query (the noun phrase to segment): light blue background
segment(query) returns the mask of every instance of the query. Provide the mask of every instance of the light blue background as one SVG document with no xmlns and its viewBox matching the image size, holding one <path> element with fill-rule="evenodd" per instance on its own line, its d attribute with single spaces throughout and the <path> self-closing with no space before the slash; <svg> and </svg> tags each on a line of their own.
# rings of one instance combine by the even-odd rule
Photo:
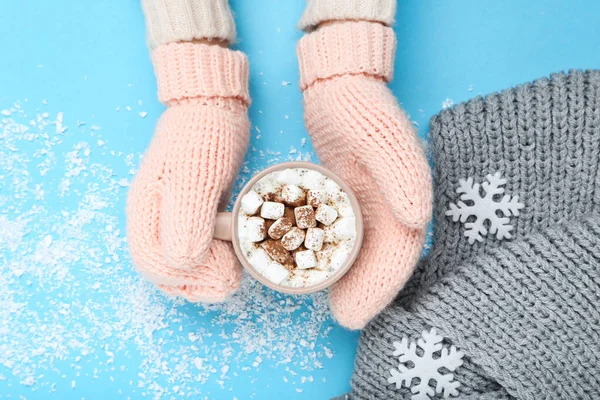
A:
<svg viewBox="0 0 600 400">
<path fill-rule="evenodd" d="M 144 39 L 144 23 L 138 0 L 83 1 L 79 0 L 4 0 L 0 5 L 0 111 L 20 102 L 27 115 L 10 117 L 25 123 L 39 112 L 62 113 L 69 128 L 54 149 L 59 160 L 82 140 L 93 147 L 89 162 L 111 167 L 115 179 L 132 179 L 124 157 L 144 152 L 163 107 L 157 102 L 155 81 Z M 395 28 L 399 39 L 393 90 L 425 139 L 428 119 L 452 99 L 455 103 L 561 70 L 600 67 L 600 3 L 592 0 L 516 0 L 494 1 L 468 0 L 400 0 Z M 0 284 L 19 292 L 10 301 L 22 300 L 25 310 L 7 310 L 9 290 L 0 290 L 4 322 L 0 322 L 0 345 L 27 348 L 23 340 L 32 324 L 61 323 L 56 303 L 101 305 L 123 297 L 129 286 L 119 280 L 93 272 L 71 257 L 63 285 L 44 287 L 42 279 L 29 267 L 29 250 L 49 234 L 60 243 L 61 211 L 76 212 L 94 181 L 92 170 L 65 195 L 55 195 L 65 171 L 60 161 L 43 177 L 34 164 L 27 166 L 26 158 L 36 159 L 43 137 L 27 143 L 21 139 L 11 151 L 7 138 L 0 136 L 0 156 L 6 157 L 0 175 L 0 222 L 17 221 L 38 202 L 45 210 L 27 222 L 26 232 L 14 248 L 6 231 L 0 237 Z M 311 144 L 301 145 L 307 134 L 303 126 L 295 44 L 302 34 L 294 28 L 304 6 L 301 0 L 231 0 L 238 28 L 239 48 L 249 55 L 251 66 L 252 120 L 255 127 L 244 178 L 269 163 L 312 154 Z M 321 361 L 323 369 L 302 363 L 306 354 L 298 349 L 288 364 L 279 364 L 283 356 L 275 353 L 253 367 L 256 354 L 238 353 L 237 340 L 223 384 L 220 372 L 210 373 L 204 381 L 181 383 L 185 389 L 177 393 L 178 375 L 152 377 L 165 391 L 163 399 L 187 394 L 194 398 L 227 399 L 324 399 L 347 391 L 358 337 L 327 320 L 318 325 L 319 333 L 308 340 L 320 354 L 309 356 L 308 362 Z M 92 320 L 83 315 L 66 317 L 65 329 L 98 333 L 86 340 L 93 353 L 79 363 L 77 348 L 68 344 L 62 360 L 31 354 L 34 370 L 19 370 L 20 358 L 11 361 L 0 355 L 0 398 L 57 399 L 151 398 L 157 391 L 139 374 L 144 372 L 144 347 L 132 338 L 119 338 L 116 329 L 110 339 L 86 326 Z M 157 293 L 146 297 L 161 305 L 165 324 L 152 331 L 152 340 L 164 340 L 164 362 L 176 366 L 179 345 L 183 354 L 189 354 L 189 332 L 213 333 L 197 355 L 228 345 L 228 330 L 240 331 L 235 316 L 224 316 L 227 307 L 212 309 L 170 302 Z M 279 329 L 288 336 L 296 324 L 304 324 L 315 313 L 323 317 L 322 300 L 290 299 L 299 309 L 281 317 L 269 314 L 270 321 L 257 323 L 269 305 L 247 304 L 258 329 Z M 147 296 L 151 289 L 138 281 L 131 268 L 124 242 L 119 241 L 115 258 L 107 249 L 99 258 L 111 257 L 106 268 L 128 278 Z M 121 239 L 125 228 L 124 207 L 126 188 L 110 187 L 111 201 L 104 207 L 102 217 L 116 223 Z M 74 251 L 84 253 L 87 247 L 103 248 L 94 230 L 107 225 L 104 219 L 86 226 Z M 16 186 L 15 180 L 25 169 L 30 171 L 26 189 Z M 45 184 L 47 195 L 37 200 L 32 188 L 37 184 Z M 262 301 L 279 301 L 287 297 L 266 292 Z M 110 346 L 115 361 L 107 364 L 104 346 Z M 8 170 L 8 161 L 15 159 L 18 150 L 21 163 Z M 32 386 L 21 384 L 29 375 L 36 381 Z M 334 351 L 333 358 L 326 357 L 323 345 Z M 92 291 L 93 282 L 102 282 L 102 290 Z M 13 272 L 22 266 L 27 271 L 23 276 Z M 76 120 L 84 120 L 87 124 L 77 128 Z M 43 260 L 35 267 L 43 274 Z M 223 360 L 219 359 L 214 368 L 221 368 Z M 51 276 L 46 282 L 60 282 Z M 95 146 L 98 139 L 107 144 Z"/>
</svg>

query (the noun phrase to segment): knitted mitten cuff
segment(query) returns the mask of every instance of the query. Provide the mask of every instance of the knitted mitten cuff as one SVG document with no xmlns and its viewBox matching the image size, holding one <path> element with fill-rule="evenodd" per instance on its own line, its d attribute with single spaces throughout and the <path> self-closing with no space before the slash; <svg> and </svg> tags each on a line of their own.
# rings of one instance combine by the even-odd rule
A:
<svg viewBox="0 0 600 400">
<path fill-rule="evenodd" d="M 195 39 L 214 39 L 220 41 L 231 42 L 235 40 L 235 25 L 227 0 L 142 0 L 147 26 L 147 40 L 149 48 L 153 50 L 159 46 L 165 44 L 183 41 L 191 41 Z"/>
<path fill-rule="evenodd" d="M 369 75 L 380 78 L 388 82 L 392 80 L 396 42 L 396 38 L 393 30 L 378 23 L 364 22 L 347 22 L 324 27 L 300 39 L 297 49 L 300 69 L 300 86 L 302 91 L 311 85 L 316 81 L 348 74 L 360 74 Z"/>
<path fill-rule="evenodd" d="M 247 105 L 251 102 L 248 90 L 248 80 L 249 70 L 247 57 L 243 53 L 212 45 L 189 43 L 171 43 L 157 48 L 153 55 L 153 61 L 158 83 L 159 100 L 165 104 L 179 100 L 200 97 L 212 97 L 237 98 Z"/>
<path fill-rule="evenodd" d="M 396 10 L 396 4 L 397 0 L 308 0 L 306 9 L 299 23 L 299 27 L 303 30 L 310 30 L 321 23 L 328 21 L 348 20 L 361 21 L 370 21 L 382 23 L 389 26 L 393 23 Z"/>
</svg>

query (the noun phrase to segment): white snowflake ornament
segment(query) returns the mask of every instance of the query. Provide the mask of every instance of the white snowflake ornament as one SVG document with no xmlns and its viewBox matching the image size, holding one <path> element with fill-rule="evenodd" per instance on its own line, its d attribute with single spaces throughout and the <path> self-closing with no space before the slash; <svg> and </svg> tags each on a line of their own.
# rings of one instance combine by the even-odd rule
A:
<svg viewBox="0 0 600 400">
<path fill-rule="evenodd" d="M 485 221 L 490 221 L 490 233 L 495 235 L 498 240 L 508 239 L 512 238 L 511 232 L 513 228 L 510 224 L 510 216 L 518 216 L 520 209 L 524 208 L 524 204 L 520 203 L 518 195 L 512 196 L 506 195 L 499 201 L 494 200 L 494 196 L 504 194 L 506 179 L 501 178 L 499 171 L 493 175 L 489 174 L 485 178 L 489 181 L 482 184 L 475 183 L 471 177 L 466 180 L 460 180 L 457 193 L 461 194 L 459 203 L 450 205 L 450 210 L 446 211 L 446 216 L 451 216 L 454 222 L 460 220 L 464 225 L 466 229 L 464 234 L 468 239 L 469 244 L 473 244 L 476 240 L 482 242 L 488 231 L 484 225 Z M 471 215 L 476 217 L 475 222 L 466 222 Z M 482 186 L 486 196 L 481 195 L 480 190 Z M 502 211 L 503 217 L 498 216 L 497 211 Z M 473 203 L 468 205 L 463 202 L 468 201 Z"/>
<path fill-rule="evenodd" d="M 394 356 L 399 356 L 400 363 L 398 369 L 390 369 L 391 376 L 387 382 L 396 384 L 397 390 L 403 386 L 411 389 L 412 395 L 411 400 L 429 400 L 437 394 L 442 394 L 443 398 L 448 398 L 459 394 L 457 389 L 461 382 L 455 381 L 453 373 L 443 374 L 439 372 L 439 368 L 445 368 L 452 372 L 462 365 L 464 353 L 457 350 L 455 346 L 444 347 L 442 343 L 443 337 L 436 334 L 436 329 L 432 328 L 430 332 L 424 331 L 421 338 L 415 343 L 411 341 L 410 345 L 406 336 L 399 342 L 394 342 Z M 420 380 L 418 384 L 411 388 L 414 377 Z M 417 346 L 424 351 L 422 356 L 417 355 Z M 408 368 L 405 364 L 412 361 L 414 368 Z M 432 379 L 436 384 L 435 389 L 429 385 Z M 441 355 L 437 358 L 432 358 L 438 351 Z"/>
</svg>

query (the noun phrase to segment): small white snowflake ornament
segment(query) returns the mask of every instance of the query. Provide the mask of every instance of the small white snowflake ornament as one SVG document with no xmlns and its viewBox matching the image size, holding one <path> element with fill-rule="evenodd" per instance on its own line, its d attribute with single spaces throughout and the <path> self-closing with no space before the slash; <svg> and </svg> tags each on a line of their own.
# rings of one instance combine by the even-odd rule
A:
<svg viewBox="0 0 600 400">
<path fill-rule="evenodd" d="M 499 201 L 494 200 L 494 196 L 504 194 L 506 179 L 501 178 L 499 171 L 493 175 L 489 174 L 485 178 L 489 181 L 482 184 L 475 183 L 471 177 L 466 180 L 460 180 L 457 193 L 461 194 L 459 203 L 450 205 L 450 210 L 446 211 L 446 216 L 451 216 L 454 222 L 459 221 L 464 224 L 466 229 L 464 234 L 468 239 L 469 244 L 473 244 L 476 240 L 482 242 L 488 231 L 484 225 L 485 221 L 490 221 L 490 233 L 495 235 L 498 240 L 513 238 L 510 232 L 514 229 L 510 222 L 510 216 L 518 216 L 520 211 L 525 205 L 520 203 L 518 195 L 512 196 L 506 195 Z M 475 222 L 466 222 L 471 215 L 476 217 Z M 486 196 L 481 195 L 480 190 L 482 186 Z M 502 211 L 503 217 L 498 216 L 497 211 Z M 463 201 L 470 201 L 473 205 L 467 205 Z"/>
<path fill-rule="evenodd" d="M 457 389 L 461 382 L 455 381 L 453 373 L 443 374 L 439 372 L 439 368 L 445 368 L 452 372 L 462 365 L 464 353 L 457 350 L 455 346 L 444 347 L 442 343 L 443 337 L 436 334 L 436 329 L 432 328 L 429 332 L 424 331 L 421 338 L 415 343 L 411 341 L 410 345 L 406 336 L 399 342 L 394 342 L 394 356 L 399 356 L 400 363 L 398 369 L 390 369 L 391 377 L 387 379 L 389 383 L 394 383 L 397 389 L 403 387 L 410 388 L 412 393 L 411 400 L 431 400 L 436 394 L 442 394 L 443 398 L 448 398 L 459 394 Z M 411 388 L 413 378 L 418 378 L 420 382 Z M 417 355 L 417 345 L 423 352 L 422 356 Z M 414 368 L 408 368 L 405 364 L 412 361 Z M 429 385 L 432 379 L 436 384 L 435 389 Z M 433 355 L 439 351 L 441 355 L 435 359 Z"/>
</svg>

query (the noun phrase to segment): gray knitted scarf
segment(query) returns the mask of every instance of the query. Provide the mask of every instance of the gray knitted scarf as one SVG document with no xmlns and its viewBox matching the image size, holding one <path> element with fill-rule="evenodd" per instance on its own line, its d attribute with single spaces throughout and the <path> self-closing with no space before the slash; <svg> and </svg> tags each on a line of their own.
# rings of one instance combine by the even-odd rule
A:
<svg viewBox="0 0 600 400">
<path fill-rule="evenodd" d="M 435 160 L 435 232 L 434 247 L 395 302 L 363 330 L 356 359 L 351 393 L 343 397 L 350 399 L 433 399 L 437 398 L 482 399 L 600 399 L 600 172 L 600 71 L 572 71 L 555 75 L 446 109 L 432 119 L 431 130 Z"/>
</svg>

